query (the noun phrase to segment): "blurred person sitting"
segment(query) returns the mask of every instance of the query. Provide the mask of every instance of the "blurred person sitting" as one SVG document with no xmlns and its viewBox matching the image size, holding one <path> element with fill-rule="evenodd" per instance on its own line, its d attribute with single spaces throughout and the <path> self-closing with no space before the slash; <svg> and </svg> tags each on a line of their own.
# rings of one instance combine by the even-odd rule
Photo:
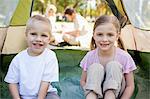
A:
<svg viewBox="0 0 150 99">
<path fill-rule="evenodd" d="M 57 44 L 54 36 L 54 33 L 56 33 L 56 13 L 57 9 L 55 5 L 51 4 L 49 4 L 46 9 L 46 11 L 45 15 L 49 20 L 51 24 L 52 28 L 51 26 L 52 30 L 52 35 L 53 35 L 51 40 L 50 43 L 50 44 L 55 45 Z"/>
<path fill-rule="evenodd" d="M 56 28 L 56 13 L 57 9 L 55 5 L 51 4 L 47 6 L 46 10 L 46 14 L 45 15 L 50 21 L 52 25 L 52 32 L 54 32 Z"/>
<path fill-rule="evenodd" d="M 88 31 L 87 29 L 87 25 L 88 23 L 86 19 L 84 17 L 77 13 L 76 12 L 73 8 L 66 8 L 65 12 L 64 13 L 64 14 L 68 21 L 70 21 L 74 23 L 74 29 L 70 31 L 64 32 L 63 31 L 63 35 L 62 37 L 64 41 L 65 42 L 69 44 L 69 45 L 73 45 L 77 46 L 82 45 L 81 42 L 81 38 L 79 37 L 86 35 Z"/>
</svg>

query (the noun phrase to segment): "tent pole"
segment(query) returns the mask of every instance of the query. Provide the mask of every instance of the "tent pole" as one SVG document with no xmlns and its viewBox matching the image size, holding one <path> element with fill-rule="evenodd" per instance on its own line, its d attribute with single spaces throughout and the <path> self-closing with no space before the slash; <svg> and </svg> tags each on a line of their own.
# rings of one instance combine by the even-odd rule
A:
<svg viewBox="0 0 150 99">
<path fill-rule="evenodd" d="M 32 0 L 31 8 L 30 12 L 30 16 L 31 18 L 33 6 L 34 2 L 34 0 Z"/>
</svg>

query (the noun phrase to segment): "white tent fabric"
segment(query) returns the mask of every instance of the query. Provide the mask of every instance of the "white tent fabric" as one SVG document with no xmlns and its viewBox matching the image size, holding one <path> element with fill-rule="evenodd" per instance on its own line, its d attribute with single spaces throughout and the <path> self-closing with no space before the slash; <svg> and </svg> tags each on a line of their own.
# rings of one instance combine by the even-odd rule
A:
<svg viewBox="0 0 150 99">
<path fill-rule="evenodd" d="M 143 29 L 150 30 L 150 0 L 122 0 L 125 8 L 126 10 L 126 12 L 132 24 L 133 25 L 138 28 Z"/>
<path fill-rule="evenodd" d="M 25 32 L 24 34 L 25 28 L 25 23 L 24 23 L 28 18 L 30 14 L 31 6 L 32 2 L 31 0 L 27 0 L 26 3 L 24 0 L 0 0 L 0 54 L 13 54 L 17 53 L 26 48 L 25 37 Z M 140 1 L 136 0 L 123 0 L 123 1 L 127 14 L 128 15 L 132 25 L 128 25 L 126 26 L 122 29 L 121 38 L 123 41 L 126 48 L 126 49 L 142 51 L 143 52 L 150 52 L 150 31 L 146 31 L 138 29 L 132 26 L 133 25 L 139 28 L 141 27 L 144 29 L 149 29 L 150 27 L 150 19 L 149 21 L 150 15 L 150 11 L 149 13 L 150 5 L 150 0 L 138 0 Z M 16 8 L 21 8 L 16 15 L 15 19 L 14 19 L 17 24 L 15 22 L 14 25 L 10 26 L 10 22 L 14 12 L 18 3 L 18 1 L 23 4 Z M 19 24 L 21 23 L 18 23 L 23 20 L 23 18 L 25 18 L 21 25 Z M 138 19 L 139 17 L 142 21 L 142 24 Z M 27 11 L 23 11 L 25 10 L 24 8 L 28 9 Z M 7 5 L 6 4 L 8 3 L 7 7 L 3 5 Z M 142 3 L 144 4 L 146 6 L 143 6 Z M 135 18 L 135 15 L 138 15 L 138 17 L 136 16 Z M 28 16 L 24 16 L 28 14 Z M 22 14 L 19 13 L 22 12 Z M 137 4 L 140 3 L 141 3 L 141 4 Z M 142 10 L 142 14 L 141 12 Z M 143 24 L 144 22 L 144 26 Z"/>
<path fill-rule="evenodd" d="M 14 54 L 19 52 L 25 48 L 26 47 L 25 40 L 25 35 L 24 30 L 25 32 L 25 26 L 26 22 L 30 16 L 31 8 L 31 7 L 33 0 L 0 0 L 0 54 Z"/>
<path fill-rule="evenodd" d="M 20 0 L 0 0 L 0 27 L 5 27 L 9 25 L 10 21 L 15 10 L 19 1 Z"/>
<path fill-rule="evenodd" d="M 6 38 L 3 46 L 2 53 L 3 54 L 12 54 L 17 53 L 26 48 L 26 44 L 27 46 L 25 39 L 26 41 L 25 36 L 25 26 L 19 26 L 15 27 L 17 26 L 12 27 L 12 26 L 8 28 Z"/>
<path fill-rule="evenodd" d="M 126 48 L 132 50 L 137 50 L 143 52 L 150 52 L 150 39 L 149 41 L 150 35 L 150 31 L 144 31 L 136 28 L 131 25 L 127 25 L 122 29 L 121 33 L 121 37 L 123 41 Z"/>
</svg>

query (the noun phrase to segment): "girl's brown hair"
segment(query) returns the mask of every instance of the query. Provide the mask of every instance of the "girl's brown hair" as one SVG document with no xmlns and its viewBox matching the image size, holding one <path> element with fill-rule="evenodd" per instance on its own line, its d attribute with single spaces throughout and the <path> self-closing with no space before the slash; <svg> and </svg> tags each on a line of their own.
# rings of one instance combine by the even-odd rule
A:
<svg viewBox="0 0 150 99">
<path fill-rule="evenodd" d="M 112 23 L 115 27 L 117 31 L 118 34 L 121 30 L 120 24 L 118 19 L 116 18 L 118 17 L 106 15 L 101 15 L 103 16 L 98 17 L 95 22 L 93 29 L 93 35 L 95 30 L 99 25 L 101 25 L 105 23 Z M 96 48 L 95 39 L 94 41 L 93 36 L 91 42 L 90 48 L 91 46 L 91 50 L 95 49 Z"/>
</svg>

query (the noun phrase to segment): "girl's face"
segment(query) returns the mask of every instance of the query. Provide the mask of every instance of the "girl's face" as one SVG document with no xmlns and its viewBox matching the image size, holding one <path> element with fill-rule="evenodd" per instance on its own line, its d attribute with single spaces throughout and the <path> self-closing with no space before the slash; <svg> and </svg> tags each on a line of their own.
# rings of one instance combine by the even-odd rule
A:
<svg viewBox="0 0 150 99">
<path fill-rule="evenodd" d="M 28 54 L 32 56 L 36 56 L 41 54 L 47 46 L 48 45 L 50 40 L 49 27 L 44 24 L 38 23 L 38 25 L 33 24 L 35 25 L 33 26 L 32 30 L 28 31 L 30 32 L 26 34 L 27 38 L 25 39 L 27 39 L 28 47 Z"/>
<path fill-rule="evenodd" d="M 97 47 L 99 47 L 101 51 L 108 51 L 112 49 L 114 45 L 115 41 L 117 41 L 118 37 L 119 37 L 119 33 L 117 33 L 117 29 L 115 27 L 112 23 L 105 23 L 103 24 L 102 24 L 95 28 L 94 34 L 93 37 L 95 41 Z"/>
</svg>

